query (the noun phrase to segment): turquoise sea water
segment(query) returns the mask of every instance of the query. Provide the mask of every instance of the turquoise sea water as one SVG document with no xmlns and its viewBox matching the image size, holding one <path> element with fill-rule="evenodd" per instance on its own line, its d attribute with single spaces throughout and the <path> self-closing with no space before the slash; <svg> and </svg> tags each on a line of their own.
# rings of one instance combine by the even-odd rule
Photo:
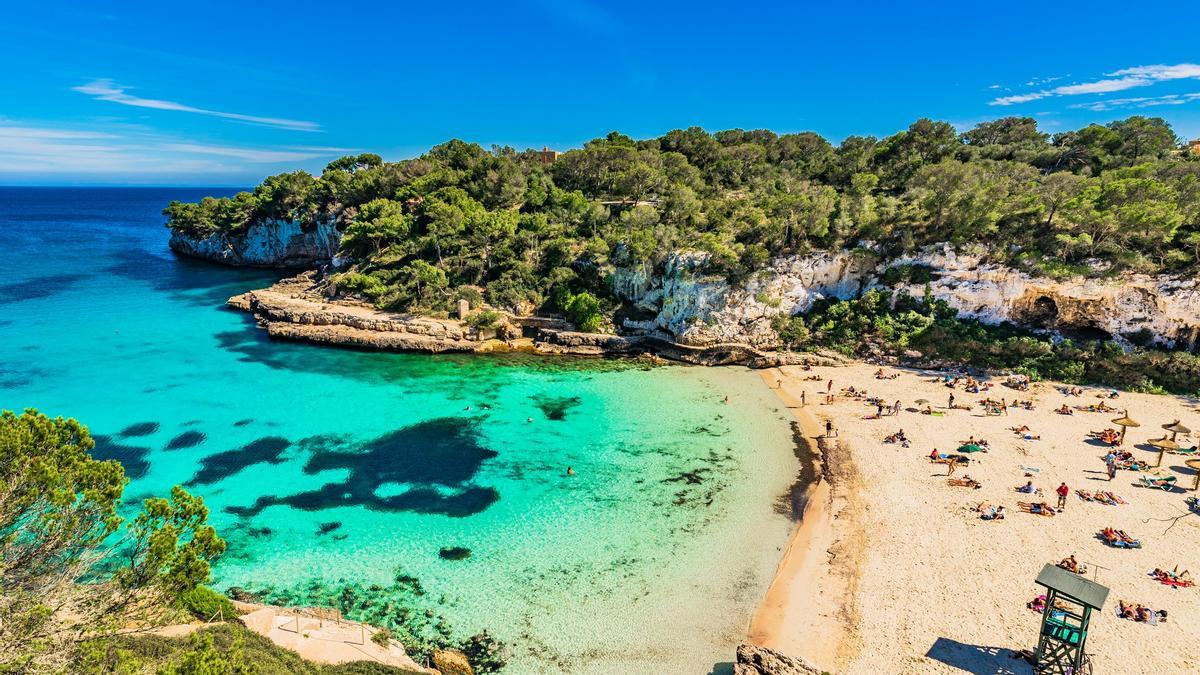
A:
<svg viewBox="0 0 1200 675">
<path fill-rule="evenodd" d="M 789 525 L 775 504 L 797 473 L 786 412 L 752 371 L 536 358 L 439 357 L 355 352 L 269 341 L 245 315 L 223 308 L 227 296 L 269 283 L 274 275 L 176 259 L 168 250 L 160 210 L 169 199 L 195 199 L 213 189 L 0 189 L 0 407 L 76 417 L 92 428 L 101 455 L 122 460 L 132 480 L 125 494 L 132 499 L 164 494 L 178 482 L 204 497 L 231 549 L 214 570 L 216 586 L 275 587 L 301 598 L 306 584 L 389 584 L 399 569 L 420 580 L 427 601 L 462 637 L 486 628 L 513 647 L 512 672 L 705 672 L 727 660 L 772 572 Z M 448 561 L 438 554 L 445 547 L 470 548 L 469 558 Z"/>
</svg>

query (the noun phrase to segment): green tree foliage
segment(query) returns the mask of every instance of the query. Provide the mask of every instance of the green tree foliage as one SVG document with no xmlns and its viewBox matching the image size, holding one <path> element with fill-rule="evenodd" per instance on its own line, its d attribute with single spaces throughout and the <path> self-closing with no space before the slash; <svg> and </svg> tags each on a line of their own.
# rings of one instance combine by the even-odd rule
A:
<svg viewBox="0 0 1200 675">
<path fill-rule="evenodd" d="M 933 243 L 980 244 L 993 261 L 1049 274 L 1130 270 L 1150 273 L 1195 271 L 1200 265 L 1200 162 L 1177 152 L 1179 140 L 1162 118 L 1133 117 L 1048 136 L 1029 116 L 986 121 L 960 133 L 945 122 L 923 119 L 884 139 L 852 135 L 835 147 L 817 134 L 735 129 L 713 133 L 694 127 L 639 141 L 614 131 L 544 164 L 540 153 L 451 140 L 410 161 L 384 162 L 377 155 L 359 154 L 331 162 L 318 178 L 299 171 L 271 177 L 253 191 L 230 198 L 171 203 L 165 211 L 169 225 L 187 234 L 238 233 L 254 223 L 275 219 L 334 223 L 344 231 L 341 253 L 354 262 L 334 283 L 340 293 L 357 295 L 382 307 L 448 313 L 464 288 L 478 288 L 497 309 L 563 309 L 560 294 L 586 292 L 615 308 L 607 280 L 614 266 L 658 265 L 672 249 L 699 248 L 711 254 L 708 271 L 739 280 L 761 269 L 773 256 L 874 242 L 885 257 Z"/>
<path fill-rule="evenodd" d="M 142 510 L 125 528 L 118 510 L 126 478 L 119 462 L 94 460 L 89 453 L 95 445 L 86 428 L 73 420 L 53 419 L 29 409 L 19 416 L 8 410 L 0 413 L 0 612 L 0 670 L 36 669 L 48 666 L 79 643 L 135 621 L 150 625 L 183 595 L 209 579 L 210 563 L 224 551 L 225 544 L 207 524 L 208 512 L 202 501 L 176 486 L 170 499 L 147 499 Z"/>
</svg>

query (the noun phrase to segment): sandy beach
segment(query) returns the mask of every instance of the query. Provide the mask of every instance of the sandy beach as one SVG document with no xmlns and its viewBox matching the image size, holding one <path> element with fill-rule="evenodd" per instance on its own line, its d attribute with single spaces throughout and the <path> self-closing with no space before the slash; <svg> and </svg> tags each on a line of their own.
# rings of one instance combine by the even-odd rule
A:
<svg viewBox="0 0 1200 675">
<path fill-rule="evenodd" d="M 808 369 L 788 367 L 764 372 L 762 377 L 794 414 L 806 438 L 825 460 L 820 481 L 810 489 L 803 514 L 784 552 L 775 579 L 749 626 L 748 639 L 837 673 L 922 672 L 1027 673 L 1033 669 L 1012 654 L 1036 646 L 1040 615 L 1025 605 L 1043 591 L 1033 581 L 1043 565 L 1072 555 L 1088 568 L 1087 577 L 1112 589 L 1105 609 L 1093 618 L 1087 646 L 1097 672 L 1196 672 L 1200 667 L 1200 587 L 1173 588 L 1147 574 L 1155 568 L 1200 571 L 1200 517 L 1184 504 L 1196 475 L 1180 455 L 1167 453 L 1153 473 L 1176 476 L 1178 485 L 1170 491 L 1141 487 L 1142 472 L 1121 469 L 1110 483 L 1102 458 L 1109 449 L 1088 433 L 1112 427 L 1124 411 L 1142 426 L 1130 429 L 1122 447 L 1153 466 L 1160 455 L 1144 442 L 1165 436 L 1162 426 L 1175 420 L 1200 430 L 1196 399 L 1122 392 L 1111 400 L 1106 389 L 1084 388 L 1080 396 L 1068 396 L 1054 383 L 1034 383 L 1026 392 L 1010 388 L 999 379 L 983 379 L 980 394 L 947 387 L 934 372 L 883 368 L 892 379 L 877 379 L 875 364 Z M 933 448 L 947 454 L 969 439 L 987 440 L 987 451 L 970 454 L 970 465 L 956 467 L 954 479 L 972 478 L 981 488 L 950 485 L 946 465 L 929 461 Z M 1168 620 L 1153 626 L 1119 618 L 1113 610 L 1120 599 L 1168 612 Z M 1057 503 L 1056 488 L 1064 481 L 1071 491 L 1063 511 L 1052 517 L 1022 512 L 1020 502 Z M 1142 542 L 1139 549 L 1110 548 L 1097 534 L 1105 527 L 1121 529 Z M 873 419 L 877 406 L 845 392 L 849 387 L 903 406 L 900 414 Z M 1077 490 L 1112 492 L 1126 503 L 1112 506 L 1079 498 Z M 1007 509 L 1004 520 L 984 521 L 973 508 L 984 502 Z M 1005 398 L 1008 414 L 988 415 L 979 400 Z M 883 440 L 903 428 L 910 447 Z M 1118 413 L 1074 410 L 1103 402 Z M 927 399 L 935 415 L 919 414 L 916 400 Z M 1042 494 L 1017 492 L 1029 480 Z M 1032 400 L 1035 410 L 1013 406 L 1014 400 Z M 950 394 L 970 410 L 948 408 Z M 836 436 L 825 437 L 825 421 L 833 422 Z M 1185 448 L 1195 444 L 1195 435 L 1178 439 Z M 1073 415 L 1054 412 L 1065 403 Z M 834 399 L 825 402 L 830 378 Z"/>
</svg>

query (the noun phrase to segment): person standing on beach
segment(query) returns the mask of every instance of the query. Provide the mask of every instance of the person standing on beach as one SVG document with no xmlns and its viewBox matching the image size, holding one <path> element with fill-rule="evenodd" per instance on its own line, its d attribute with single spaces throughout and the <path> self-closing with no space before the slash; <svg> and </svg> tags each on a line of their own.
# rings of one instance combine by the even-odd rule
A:
<svg viewBox="0 0 1200 675">
<path fill-rule="evenodd" d="M 833 428 L 833 424 L 831 420 L 827 420 L 825 424 L 826 433 L 826 437 L 831 437 L 834 435 Z"/>
<path fill-rule="evenodd" d="M 1116 455 L 1110 451 L 1105 457 L 1105 462 L 1109 482 L 1115 478 L 1117 468 L 1116 463 Z"/>
<path fill-rule="evenodd" d="M 1058 497 L 1057 507 L 1060 511 L 1065 509 L 1067 497 L 1069 494 L 1069 488 L 1063 481 L 1056 490 Z"/>
<path fill-rule="evenodd" d="M 957 467 L 958 462 L 960 458 L 953 456 L 948 459 L 947 466 L 947 476 L 953 475 Z"/>
<path fill-rule="evenodd" d="M 806 406 L 806 391 L 802 391 L 801 394 L 801 404 L 802 406 Z"/>
<path fill-rule="evenodd" d="M 949 402 L 948 407 L 952 409 L 953 409 L 954 405 L 955 397 L 953 391 L 949 396 Z"/>
<path fill-rule="evenodd" d="M 827 383 L 827 393 L 831 393 L 833 384 L 833 380 L 831 378 Z"/>
</svg>

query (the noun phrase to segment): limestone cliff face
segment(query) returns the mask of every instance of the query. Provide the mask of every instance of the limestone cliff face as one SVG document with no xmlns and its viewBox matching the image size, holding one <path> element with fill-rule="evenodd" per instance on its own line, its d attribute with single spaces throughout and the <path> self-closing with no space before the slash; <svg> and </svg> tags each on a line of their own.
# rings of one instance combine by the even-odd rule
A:
<svg viewBox="0 0 1200 675">
<path fill-rule="evenodd" d="M 626 321 L 626 328 L 664 332 L 680 343 L 697 347 L 723 343 L 745 343 L 758 348 L 773 348 L 779 343 L 778 336 L 770 324 L 778 314 L 794 314 L 806 312 L 818 300 L 829 297 L 848 299 L 860 293 L 873 275 L 874 268 L 862 257 L 850 252 L 827 253 L 779 258 L 743 283 L 733 286 L 723 277 L 703 274 L 702 270 L 709 257 L 706 253 L 687 251 L 675 253 L 668 257 L 661 275 L 651 275 L 643 268 L 617 270 L 613 277 L 614 290 L 643 310 L 656 313 L 655 319 L 647 321 Z"/>
<path fill-rule="evenodd" d="M 1110 336 L 1119 340 L 1139 339 L 1143 336 L 1162 346 L 1195 348 L 1200 345 L 1200 284 L 1197 279 L 1142 275 L 1125 275 L 1112 279 L 1077 278 L 1062 280 L 1035 277 L 1000 266 L 982 264 L 978 257 L 956 255 L 947 248 L 939 248 L 897 263 L 907 262 L 928 265 L 937 277 L 930 284 L 932 294 L 959 310 L 960 314 L 988 323 L 1011 322 L 1028 327 L 1100 337 Z M 924 292 L 923 287 L 910 286 L 903 289 L 918 296 Z"/>
<path fill-rule="evenodd" d="M 180 254 L 231 265 L 288 268 L 312 267 L 332 260 L 338 248 L 341 234 L 332 222 L 319 222 L 315 227 L 305 228 L 299 222 L 274 220 L 252 225 L 242 234 L 215 233 L 205 237 L 195 237 L 173 230 L 169 243 L 170 248 Z"/>
<path fill-rule="evenodd" d="M 1131 275 L 1112 280 L 1078 278 L 1064 281 L 1036 277 L 1005 267 L 982 264 L 980 257 L 956 254 L 947 247 L 938 247 L 876 267 L 869 255 L 843 252 L 781 257 L 743 283 L 732 285 L 723 278 L 702 273 L 708 255 L 698 252 L 681 252 L 671 255 L 658 275 L 643 267 L 617 270 L 613 277 L 614 292 L 654 316 L 651 320 L 625 321 L 625 329 L 665 335 L 681 343 L 696 346 L 740 342 L 762 349 L 777 346 L 780 340 L 770 324 L 776 315 L 804 313 L 821 298 L 848 299 L 880 284 L 879 275 L 888 267 L 903 264 L 925 265 L 932 269 L 931 294 L 959 310 L 962 315 L 993 324 L 1007 321 L 1034 328 L 1120 339 L 1147 337 L 1164 346 L 1200 346 L 1200 284 L 1197 280 Z M 899 287 L 918 298 L 925 292 L 924 284 Z"/>
</svg>

